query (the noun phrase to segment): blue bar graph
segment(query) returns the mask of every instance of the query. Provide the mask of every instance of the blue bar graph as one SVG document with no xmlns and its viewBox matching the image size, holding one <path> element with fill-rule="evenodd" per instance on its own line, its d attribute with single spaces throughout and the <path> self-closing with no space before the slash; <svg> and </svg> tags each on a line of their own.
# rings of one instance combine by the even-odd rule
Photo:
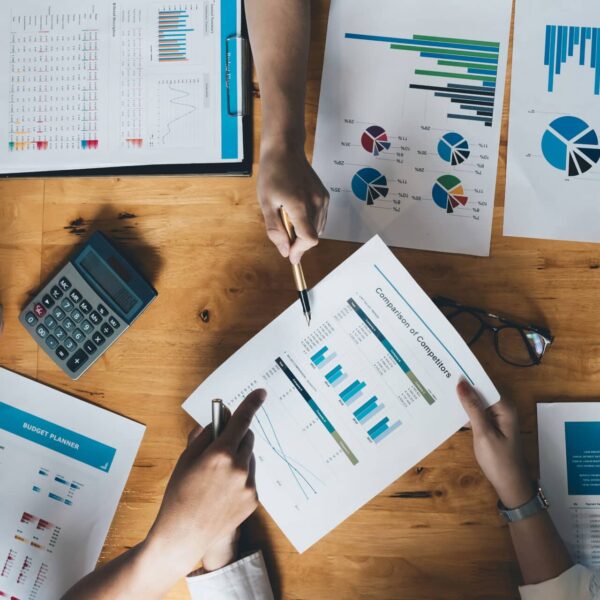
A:
<svg viewBox="0 0 600 600">
<path fill-rule="evenodd" d="M 159 62 L 179 62 L 188 60 L 187 51 L 187 35 L 195 31 L 188 26 L 189 13 L 185 10 L 175 10 L 173 11 L 159 11 L 158 16 L 158 58 Z"/>
<path fill-rule="evenodd" d="M 361 395 L 361 391 L 366 387 L 366 383 L 356 380 L 352 384 L 342 391 L 339 395 L 345 404 L 350 404 L 357 400 Z"/>
<path fill-rule="evenodd" d="M 400 38 L 352 33 L 345 33 L 345 39 L 388 44 L 391 50 L 417 53 L 420 58 L 434 61 L 438 68 L 428 69 L 415 69 L 415 75 L 437 79 L 441 78 L 451 81 L 462 80 L 471 81 L 478 84 L 473 88 L 492 92 L 489 98 L 492 110 L 478 116 L 462 113 L 447 114 L 448 118 L 480 121 L 486 126 L 491 127 L 493 122 L 493 110 L 498 69 L 500 58 L 500 46 L 498 42 L 424 35 L 414 35 L 410 38 Z M 432 91 L 451 91 L 452 85 L 448 83 L 445 87 L 437 85 L 432 81 L 432 85 L 410 84 L 409 89 Z M 457 96 L 467 95 L 459 90 Z M 442 94 L 434 94 L 438 97 L 446 97 Z M 461 106 L 460 110 L 469 111 Z"/>
<path fill-rule="evenodd" d="M 364 424 L 382 411 L 386 406 L 382 404 L 378 404 L 378 399 L 375 395 L 371 399 L 366 402 L 361 406 L 353 413 L 355 417 L 359 423 Z"/>
<path fill-rule="evenodd" d="M 328 347 L 326 345 L 310 358 L 311 362 L 320 369 L 321 369 L 330 364 L 338 355 L 334 352 L 330 352 Z"/>
<path fill-rule="evenodd" d="M 562 74 L 562 69 L 569 59 L 575 57 L 579 66 L 586 66 L 586 60 L 589 66 L 594 72 L 594 95 L 600 95 L 600 27 L 583 27 L 547 25 L 546 32 L 544 55 L 544 64 L 548 69 L 548 92 L 554 92 L 557 78 Z M 578 47 L 580 52 L 575 52 Z"/>
<path fill-rule="evenodd" d="M 374 442 L 379 443 L 402 425 L 401 421 L 398 421 L 391 425 L 389 425 L 389 418 L 385 417 L 374 426 L 368 430 L 368 435 Z"/>
</svg>

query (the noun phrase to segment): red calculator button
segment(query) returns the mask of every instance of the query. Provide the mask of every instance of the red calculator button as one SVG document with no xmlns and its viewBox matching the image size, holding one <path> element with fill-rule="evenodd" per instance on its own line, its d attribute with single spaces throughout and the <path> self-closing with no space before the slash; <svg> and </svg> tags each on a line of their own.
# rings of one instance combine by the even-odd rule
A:
<svg viewBox="0 0 600 600">
<path fill-rule="evenodd" d="M 41 318 L 42 317 L 46 314 L 47 310 L 46 309 L 41 303 L 37 303 L 36 305 L 35 303 L 34 309 L 33 309 L 36 315 Z"/>
</svg>

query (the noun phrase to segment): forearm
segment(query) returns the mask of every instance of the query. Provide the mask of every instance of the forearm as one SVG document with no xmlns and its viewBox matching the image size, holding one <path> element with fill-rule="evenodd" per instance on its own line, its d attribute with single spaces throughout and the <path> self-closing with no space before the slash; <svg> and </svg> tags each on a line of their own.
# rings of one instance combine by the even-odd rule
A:
<svg viewBox="0 0 600 600">
<path fill-rule="evenodd" d="M 509 528 L 522 575 L 524 584 L 534 584 L 549 580 L 557 577 L 573 565 L 566 548 L 555 527 L 548 513 L 544 512 L 512 524 Z"/>
<path fill-rule="evenodd" d="M 149 546 L 147 542 L 143 542 L 91 573 L 81 580 L 63 596 L 63 600 L 127 600 L 133 598 L 144 598 L 144 600 L 158 600 L 164 596 L 181 576 L 166 567 L 161 561 L 160 553 Z"/>
<path fill-rule="evenodd" d="M 513 544 L 523 578 L 524 584 L 535 584 L 555 578 L 568 569 L 573 565 L 566 548 L 546 510 L 531 517 L 510 524 L 509 528 Z M 530 500 L 534 491 L 530 480 L 526 480 L 521 477 L 521 482 L 499 491 L 500 499 L 503 504 L 510 508 L 515 508 L 524 504 Z"/>
<path fill-rule="evenodd" d="M 273 145 L 284 144 L 299 149 L 303 149 L 305 135 L 304 106 L 310 35 L 310 0 L 246 0 L 246 13 L 253 56 L 259 80 L 261 95 L 262 127 L 262 151 L 267 151 Z"/>
</svg>

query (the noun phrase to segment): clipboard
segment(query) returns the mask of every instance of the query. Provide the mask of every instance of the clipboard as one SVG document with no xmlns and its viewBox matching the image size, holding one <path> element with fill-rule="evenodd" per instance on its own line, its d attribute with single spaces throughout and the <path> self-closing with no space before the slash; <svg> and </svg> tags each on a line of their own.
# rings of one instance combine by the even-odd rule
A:
<svg viewBox="0 0 600 600">
<path fill-rule="evenodd" d="M 228 116 L 239 120 L 242 136 L 243 160 L 233 162 L 162 164 L 152 164 L 57 170 L 42 170 L 33 172 L 7 173 L 0 173 L 0 179 L 54 178 L 65 177 L 164 176 L 196 176 L 200 175 L 227 176 L 250 176 L 252 172 L 253 155 L 252 132 L 251 53 L 248 37 L 247 25 L 242 0 L 241 7 L 241 27 L 239 32 L 234 30 L 221 33 L 224 37 L 224 68 L 225 97 L 222 101 L 224 110 Z"/>
</svg>

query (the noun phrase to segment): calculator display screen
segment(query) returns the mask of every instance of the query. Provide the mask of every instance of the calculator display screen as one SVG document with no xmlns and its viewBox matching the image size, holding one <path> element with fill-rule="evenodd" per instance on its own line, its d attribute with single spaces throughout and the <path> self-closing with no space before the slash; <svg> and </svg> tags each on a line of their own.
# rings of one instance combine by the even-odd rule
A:
<svg viewBox="0 0 600 600">
<path fill-rule="evenodd" d="M 102 260 L 93 252 L 88 252 L 81 261 L 80 264 L 94 280 L 123 312 L 127 314 L 138 305 L 138 298 L 132 294 L 124 284 L 123 280 L 120 276 L 121 272 L 129 278 L 127 271 L 119 264 L 119 276 Z"/>
</svg>

